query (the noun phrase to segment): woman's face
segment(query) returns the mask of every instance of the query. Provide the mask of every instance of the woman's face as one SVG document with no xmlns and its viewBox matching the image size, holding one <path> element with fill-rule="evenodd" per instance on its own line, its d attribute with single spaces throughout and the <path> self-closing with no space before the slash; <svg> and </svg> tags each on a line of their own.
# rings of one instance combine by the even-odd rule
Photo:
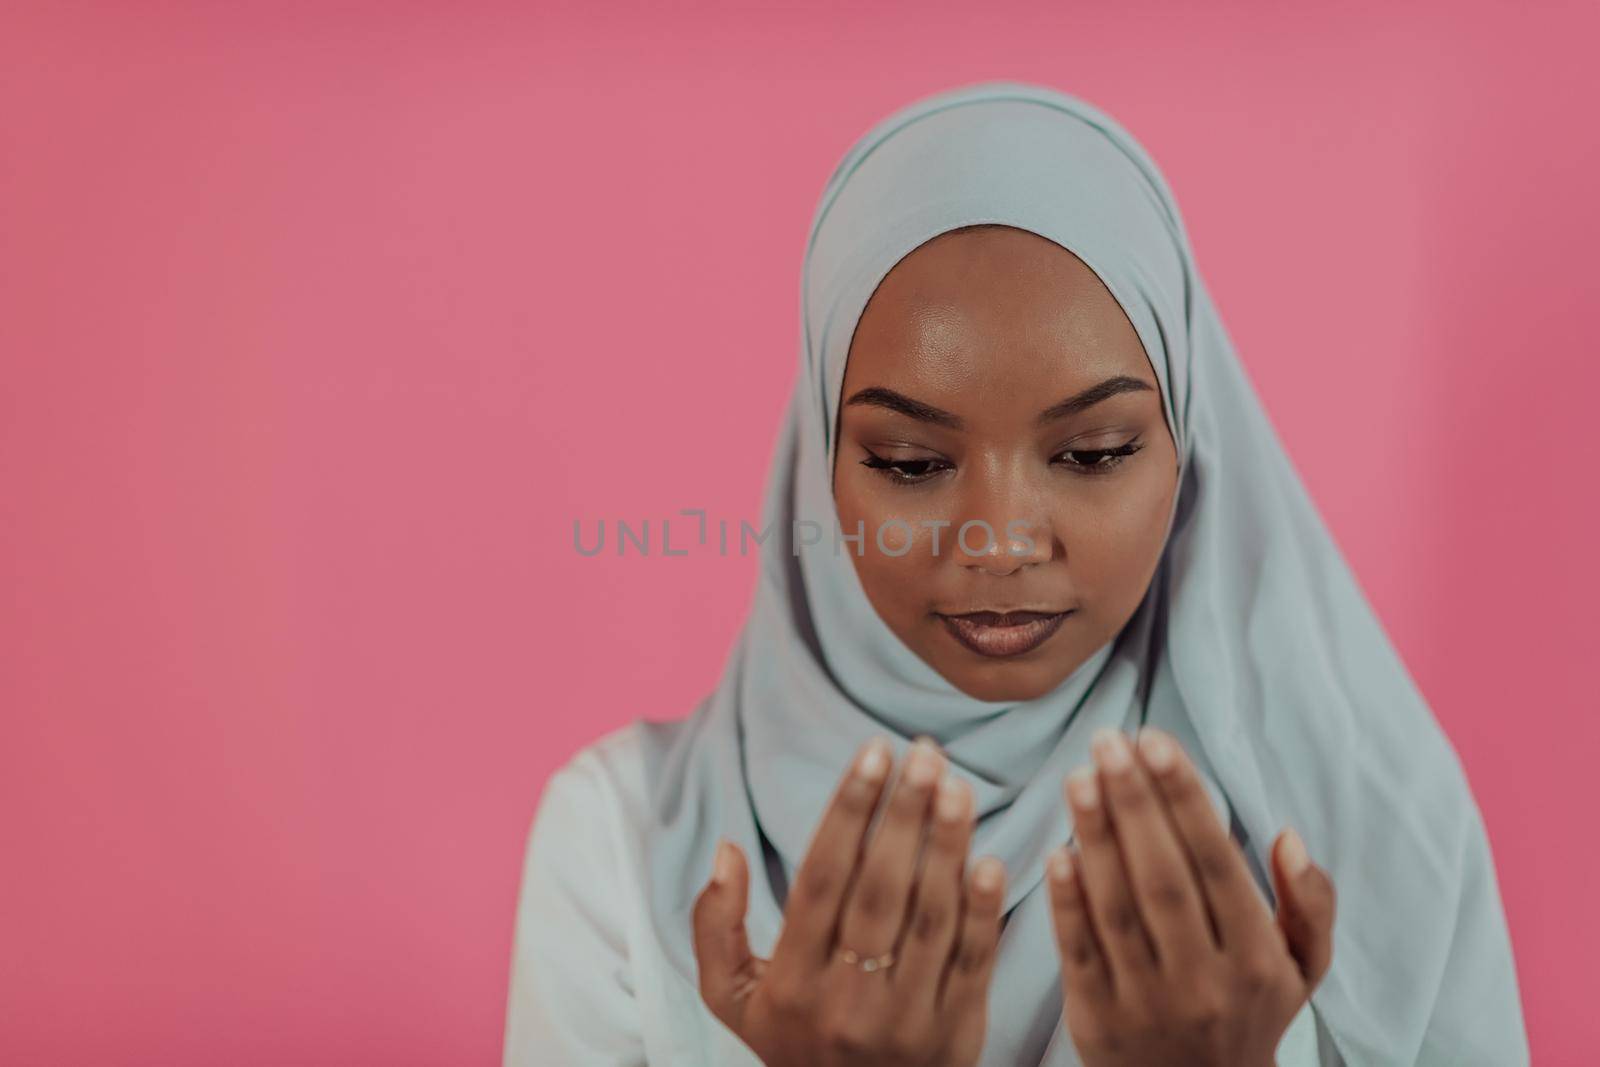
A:
<svg viewBox="0 0 1600 1067">
<path fill-rule="evenodd" d="M 891 629 L 949 682 L 976 699 L 1023 702 L 1051 691 L 1125 625 L 1138 606 L 1157 567 L 1177 483 L 1175 446 L 1164 419 L 1158 383 L 1135 330 L 1110 292 L 1081 260 L 1052 241 L 1012 227 L 984 226 L 941 234 L 902 259 L 879 285 L 858 323 L 847 360 L 833 488 L 845 535 L 866 533 L 859 546 L 846 542 L 869 600 Z M 1041 613 L 1020 625 L 975 614 L 1020 611 Z"/>
</svg>

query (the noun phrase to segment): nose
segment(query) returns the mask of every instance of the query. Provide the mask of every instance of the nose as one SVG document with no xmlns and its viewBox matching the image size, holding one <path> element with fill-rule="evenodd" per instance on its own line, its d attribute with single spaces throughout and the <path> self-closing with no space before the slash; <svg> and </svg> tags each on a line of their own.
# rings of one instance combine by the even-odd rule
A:
<svg viewBox="0 0 1600 1067">
<path fill-rule="evenodd" d="M 1049 561 L 1054 555 L 1054 538 L 1051 524 L 1035 493 L 1024 490 L 1016 491 L 1003 484 L 992 484 L 975 495 L 955 530 L 954 554 L 958 564 L 998 576 L 1008 575 L 1030 565 Z M 1029 507 L 1018 506 L 1021 501 L 1033 501 Z"/>
</svg>

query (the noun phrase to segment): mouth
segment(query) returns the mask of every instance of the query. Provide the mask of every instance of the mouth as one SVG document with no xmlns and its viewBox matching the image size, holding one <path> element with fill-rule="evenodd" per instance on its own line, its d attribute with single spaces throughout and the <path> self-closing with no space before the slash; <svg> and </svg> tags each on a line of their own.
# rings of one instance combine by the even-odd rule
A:
<svg viewBox="0 0 1600 1067">
<path fill-rule="evenodd" d="M 1002 658 L 1022 655 L 1040 646 L 1056 632 L 1072 612 L 1052 612 L 1020 610 L 1002 613 L 990 611 L 971 612 L 958 615 L 938 614 L 940 620 L 955 639 L 969 650 L 987 657 Z"/>
</svg>

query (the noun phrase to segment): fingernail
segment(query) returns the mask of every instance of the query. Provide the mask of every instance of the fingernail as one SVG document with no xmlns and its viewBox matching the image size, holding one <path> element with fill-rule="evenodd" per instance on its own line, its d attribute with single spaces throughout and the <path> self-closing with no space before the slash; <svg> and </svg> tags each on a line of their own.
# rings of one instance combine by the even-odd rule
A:
<svg viewBox="0 0 1600 1067">
<path fill-rule="evenodd" d="M 970 790 L 963 780 L 953 777 L 947 777 L 940 784 L 935 803 L 937 817 L 948 822 L 954 822 L 960 819 L 967 807 L 967 800 Z"/>
<path fill-rule="evenodd" d="M 977 887 L 987 893 L 998 889 L 1002 880 L 1002 863 L 994 857 L 983 857 L 978 863 L 974 878 Z"/>
<path fill-rule="evenodd" d="M 1056 849 L 1049 857 L 1049 873 L 1056 882 L 1064 886 L 1070 882 L 1072 877 L 1072 863 L 1064 845 L 1063 846 Z"/>
<path fill-rule="evenodd" d="M 1079 768 L 1068 775 L 1066 781 L 1070 798 L 1077 807 L 1086 810 L 1093 810 L 1099 804 L 1099 791 L 1095 775 L 1095 770 L 1091 765 Z"/>
<path fill-rule="evenodd" d="M 1130 765 L 1131 756 L 1126 739 L 1120 731 L 1103 727 L 1096 730 L 1091 739 L 1091 744 L 1094 754 L 1105 770 L 1115 773 L 1124 770 Z"/>
<path fill-rule="evenodd" d="M 933 742 L 920 736 L 911 747 L 906 772 L 906 779 L 908 784 L 919 787 L 927 786 L 933 782 L 938 772 L 938 754 Z"/>
<path fill-rule="evenodd" d="M 1145 760 L 1154 771 L 1165 771 L 1171 767 L 1174 759 L 1173 744 L 1164 734 L 1152 729 L 1141 729 L 1138 739 L 1139 750 Z"/>
<path fill-rule="evenodd" d="M 856 767 L 858 777 L 869 782 L 875 782 L 883 777 L 887 769 L 889 758 L 889 745 L 883 737 L 875 737 L 869 741 L 858 756 Z"/>
<path fill-rule="evenodd" d="M 1310 861 L 1303 841 L 1292 827 L 1288 827 L 1285 832 L 1282 847 L 1282 861 L 1286 872 L 1290 878 L 1298 877 L 1309 865 Z"/>
<path fill-rule="evenodd" d="M 714 861 L 713 881 L 720 886 L 725 884 L 732 878 L 734 862 L 731 846 L 723 839 L 719 839 L 716 850 Z"/>
</svg>

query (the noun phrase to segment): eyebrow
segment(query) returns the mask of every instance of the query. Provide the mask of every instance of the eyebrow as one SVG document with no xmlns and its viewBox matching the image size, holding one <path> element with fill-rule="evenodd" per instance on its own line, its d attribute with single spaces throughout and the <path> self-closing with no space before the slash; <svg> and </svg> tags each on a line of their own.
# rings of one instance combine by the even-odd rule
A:
<svg viewBox="0 0 1600 1067">
<path fill-rule="evenodd" d="M 958 430 L 965 429 L 964 420 L 955 414 L 917 400 L 885 387 L 873 386 L 859 390 L 846 400 L 845 407 L 859 404 L 881 407 L 920 421 Z M 1079 413 L 1112 396 L 1127 392 L 1153 391 L 1148 382 L 1128 376 L 1114 376 L 1064 399 L 1041 412 L 1035 420 L 1040 425 Z"/>
</svg>

